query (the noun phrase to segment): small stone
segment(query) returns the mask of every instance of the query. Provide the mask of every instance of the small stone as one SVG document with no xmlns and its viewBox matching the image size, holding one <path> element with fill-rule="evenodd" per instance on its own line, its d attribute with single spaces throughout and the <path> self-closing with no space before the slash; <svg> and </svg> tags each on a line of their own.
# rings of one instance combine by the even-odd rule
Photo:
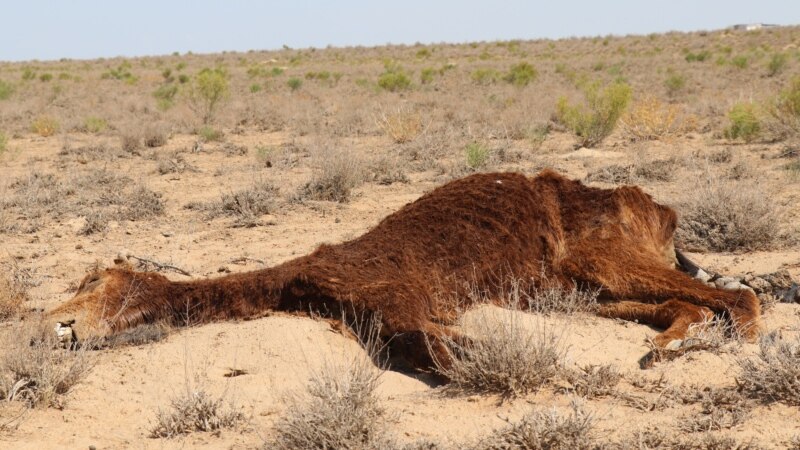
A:
<svg viewBox="0 0 800 450">
<path fill-rule="evenodd" d="M 174 232 L 170 231 L 164 231 L 160 234 L 165 237 L 172 237 L 174 234 Z"/>
<path fill-rule="evenodd" d="M 736 282 L 736 280 L 730 277 L 721 277 L 715 280 L 714 279 L 715 286 L 719 289 L 724 289 L 726 285 L 732 282 Z"/>
<path fill-rule="evenodd" d="M 221 273 L 229 273 L 232 271 L 226 266 L 221 266 L 218 268 L 218 272 Z"/>
<path fill-rule="evenodd" d="M 341 222 L 340 218 L 336 217 L 334 222 L 338 224 L 339 223 Z"/>
<path fill-rule="evenodd" d="M 732 291 L 736 290 L 740 290 L 742 287 L 741 283 L 737 281 L 731 281 L 733 282 L 726 283 L 723 287 L 724 290 L 728 290 Z"/>
<path fill-rule="evenodd" d="M 697 272 L 695 273 L 694 278 L 704 283 L 710 281 L 711 277 L 707 272 L 702 269 L 698 268 Z"/>
<path fill-rule="evenodd" d="M 790 289 L 792 287 L 793 281 L 788 271 L 784 269 L 771 273 L 760 276 L 771 285 L 773 290 L 781 289 L 786 290 Z"/>
<path fill-rule="evenodd" d="M 669 342 L 664 348 L 666 350 L 672 351 L 676 351 L 680 349 L 683 343 L 683 341 L 679 339 L 677 339 Z"/>
<path fill-rule="evenodd" d="M 772 292 L 772 285 L 761 277 L 752 277 L 750 280 L 745 279 L 745 284 L 752 288 L 755 292 L 760 294 L 763 293 L 768 293 Z"/>
<path fill-rule="evenodd" d="M 707 282 L 705 283 L 708 287 L 715 288 L 716 288 L 716 286 L 714 282 Z"/>
<path fill-rule="evenodd" d="M 83 249 L 83 245 L 81 244 L 76 244 L 74 248 L 77 250 L 79 250 Z"/>
</svg>

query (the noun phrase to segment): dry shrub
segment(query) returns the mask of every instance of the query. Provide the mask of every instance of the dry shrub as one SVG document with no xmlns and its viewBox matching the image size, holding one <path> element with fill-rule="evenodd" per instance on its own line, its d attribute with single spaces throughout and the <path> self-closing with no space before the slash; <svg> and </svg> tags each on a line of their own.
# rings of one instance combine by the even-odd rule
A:
<svg viewBox="0 0 800 450">
<path fill-rule="evenodd" d="M 566 350 L 558 332 L 545 324 L 540 318 L 525 317 L 515 311 L 521 309 L 536 313 L 535 298 L 531 300 L 517 282 L 513 283 L 498 303 L 503 307 L 514 311 L 486 307 L 475 315 L 463 318 L 463 329 L 469 339 L 466 343 L 445 337 L 444 341 L 450 351 L 452 362 L 448 366 L 436 361 L 437 371 L 452 382 L 445 388 L 452 392 L 495 393 L 507 398 L 523 395 L 537 390 L 549 382 L 561 371 Z"/>
<path fill-rule="evenodd" d="M 53 135 L 58 132 L 60 127 L 58 122 L 55 118 L 48 116 L 38 116 L 31 124 L 31 131 L 43 137 L 48 137 Z"/>
<path fill-rule="evenodd" d="M 131 130 L 125 132 L 120 135 L 120 143 L 122 150 L 129 153 L 134 154 L 141 148 L 143 140 L 142 133 Z"/>
<path fill-rule="evenodd" d="M 678 205 L 681 216 L 675 238 L 688 248 L 717 251 L 756 250 L 769 249 L 776 245 L 780 238 L 779 224 L 780 212 L 774 202 L 770 200 L 771 196 L 764 188 L 755 183 L 739 181 L 722 180 L 706 172 L 706 175 L 693 190 L 692 194 Z"/>
<path fill-rule="evenodd" d="M 168 411 L 158 410 L 155 423 L 151 427 L 149 432 L 151 438 L 171 438 L 197 431 L 206 432 L 235 427 L 245 419 L 244 413 L 238 408 L 232 404 L 227 404 L 224 393 L 221 397 L 215 397 L 209 394 L 203 389 L 192 390 L 187 383 L 186 392 L 172 399 Z"/>
<path fill-rule="evenodd" d="M 536 410 L 523 417 L 519 422 L 512 424 L 508 427 L 497 431 L 474 446 L 474 450 L 503 450 L 510 449 L 551 450 L 579 450 L 598 449 L 602 448 L 602 444 L 596 441 L 592 433 L 594 422 L 593 416 L 576 403 L 572 403 L 572 413 L 564 417 L 554 410 L 548 411 Z"/>
<path fill-rule="evenodd" d="M 15 318 L 20 312 L 24 304 L 28 299 L 28 295 L 26 287 L 15 277 L 11 277 L 4 275 L 0 277 L 0 321 L 4 321 Z"/>
<path fill-rule="evenodd" d="M 337 147 L 321 146 L 312 151 L 312 163 L 315 167 L 311 181 L 302 187 L 297 197 L 301 199 L 308 198 L 315 200 L 346 202 L 351 198 L 352 190 L 362 184 L 365 178 L 364 162 L 353 153 Z"/>
<path fill-rule="evenodd" d="M 168 139 L 168 135 L 164 128 L 160 126 L 153 125 L 145 128 L 143 135 L 143 142 L 145 146 L 151 148 L 160 147 L 166 145 Z"/>
<path fill-rule="evenodd" d="M 397 448 L 388 435 L 385 425 L 388 413 L 381 405 L 376 393 L 382 371 L 373 364 L 381 351 L 379 344 L 379 327 L 373 326 L 365 329 L 367 335 L 363 340 L 367 354 L 361 354 L 343 362 L 326 361 L 321 369 L 312 374 L 305 392 L 290 396 L 287 410 L 275 425 L 277 435 L 275 441 L 265 448 L 290 449 L 348 449 L 359 450 Z"/>
<path fill-rule="evenodd" d="M 741 393 L 733 389 L 723 389 L 707 387 L 697 392 L 695 398 L 689 400 L 693 402 L 699 402 L 701 407 L 700 414 L 694 414 L 682 420 L 679 426 L 681 430 L 686 432 L 715 431 L 731 428 L 741 423 L 746 419 L 749 409 L 744 398 Z"/>
<path fill-rule="evenodd" d="M 159 174 L 164 175 L 173 173 L 196 172 L 197 168 L 185 160 L 187 159 L 178 151 L 174 151 L 163 154 L 159 153 L 156 157 L 156 168 Z"/>
<path fill-rule="evenodd" d="M 58 340 L 51 324 L 45 323 L 39 318 L 7 329 L 2 337 L 2 353 L 0 357 L 0 398 L 10 401 L 22 401 L 31 406 L 52 407 L 61 408 L 64 404 L 64 395 L 83 380 L 95 363 L 96 357 L 90 352 L 91 342 L 76 350 L 59 349 Z"/>
<path fill-rule="evenodd" d="M 413 141 L 423 132 L 423 125 L 422 118 L 420 113 L 406 108 L 398 108 L 395 112 L 387 114 L 382 112 L 376 119 L 377 126 L 389 137 L 397 144 Z"/>
<path fill-rule="evenodd" d="M 590 365 L 575 369 L 564 371 L 564 377 L 570 386 L 566 390 L 575 393 L 580 396 L 589 399 L 608 396 L 613 394 L 622 376 L 614 366 L 610 365 Z"/>
<path fill-rule="evenodd" d="M 686 435 L 670 430 L 668 433 L 656 428 L 640 430 L 621 442 L 615 443 L 611 448 L 625 450 L 755 450 L 763 448 L 751 442 L 740 442 L 731 437 L 721 434 L 706 432 L 701 435 Z"/>
<path fill-rule="evenodd" d="M 13 190 L 12 194 L 0 200 L 0 206 L 4 209 L 9 209 L 23 219 L 0 231 L 35 232 L 45 220 L 60 220 L 67 214 L 86 217 L 90 226 L 80 231 L 87 233 L 103 230 L 109 220 L 144 220 L 163 214 L 164 205 L 160 195 L 126 177 L 114 174 L 104 169 L 75 173 L 70 180 L 63 181 L 50 174 L 33 173 L 14 182 L 10 186 Z"/>
<path fill-rule="evenodd" d="M 792 341 L 784 341 L 773 333 L 762 338 L 759 343 L 759 354 L 755 357 L 741 357 L 737 361 L 742 373 L 737 381 L 741 387 L 749 396 L 761 399 L 768 402 L 779 401 L 792 405 L 800 405 L 800 339 L 796 338 Z"/>
<path fill-rule="evenodd" d="M 630 109 L 621 119 L 621 129 L 624 135 L 633 141 L 654 140 L 668 140 L 678 136 L 687 131 L 681 110 L 677 105 L 665 103 L 653 96 L 646 96 L 640 100 L 634 103 Z"/>
<path fill-rule="evenodd" d="M 673 158 L 654 160 L 640 159 L 631 164 L 613 164 L 599 168 L 589 172 L 585 178 L 587 182 L 601 182 L 617 184 L 635 184 L 644 181 L 672 181 L 676 170 L 682 166 L 682 162 L 677 158 Z"/>
<path fill-rule="evenodd" d="M 197 209 L 205 211 L 209 219 L 224 216 L 235 217 L 235 226 L 255 226 L 259 224 L 259 217 L 272 211 L 275 206 L 279 190 L 272 182 L 265 180 L 257 180 L 248 187 L 238 191 L 222 194 L 220 200 L 207 203 L 191 203 L 185 206 L 189 209 Z"/>
<path fill-rule="evenodd" d="M 381 185 L 390 185 L 396 183 L 407 183 L 410 181 L 405 171 L 403 163 L 397 158 L 392 158 L 385 155 L 380 157 L 373 159 L 370 165 L 369 170 L 370 174 L 369 179 Z"/>
</svg>

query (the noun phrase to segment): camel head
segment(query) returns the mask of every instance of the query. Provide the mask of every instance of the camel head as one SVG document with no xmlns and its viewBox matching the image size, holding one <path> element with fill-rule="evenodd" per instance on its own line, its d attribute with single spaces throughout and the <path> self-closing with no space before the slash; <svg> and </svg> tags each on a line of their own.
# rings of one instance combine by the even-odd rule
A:
<svg viewBox="0 0 800 450">
<path fill-rule="evenodd" d="M 118 330 L 144 323 L 167 298 L 164 294 L 169 281 L 161 275 L 147 272 L 137 272 L 119 267 L 92 271 L 83 278 L 74 297 L 47 314 L 49 321 L 53 323 L 60 342 L 66 347 L 82 341 L 105 338 Z"/>
</svg>

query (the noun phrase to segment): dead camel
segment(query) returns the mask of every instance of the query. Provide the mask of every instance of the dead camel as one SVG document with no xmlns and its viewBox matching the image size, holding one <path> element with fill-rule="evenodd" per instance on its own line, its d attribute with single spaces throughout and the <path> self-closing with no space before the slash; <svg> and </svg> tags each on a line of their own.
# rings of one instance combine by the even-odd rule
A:
<svg viewBox="0 0 800 450">
<path fill-rule="evenodd" d="M 111 268 L 86 275 L 74 298 L 48 313 L 65 339 L 83 339 L 112 335 L 135 326 L 162 320 L 181 323 L 189 310 L 194 323 L 260 316 L 271 310 L 297 313 L 351 311 L 357 316 L 379 314 L 384 333 L 391 336 L 390 352 L 415 369 L 430 369 L 434 360 L 449 362 L 449 353 L 440 339 L 445 335 L 458 339 L 457 333 L 449 327 L 458 318 L 453 304 L 445 299 L 465 298 L 465 280 L 489 295 L 496 294 L 507 278 L 530 280 L 532 287 L 542 282 L 543 270 L 548 280 L 569 289 L 576 285 L 600 290 L 601 316 L 644 322 L 665 329 L 655 339 L 656 346 L 674 345 L 685 337 L 689 325 L 719 314 L 729 318 L 740 333 L 753 338 L 760 328 L 760 303 L 749 290 L 726 291 L 714 289 L 676 269 L 676 253 L 672 242 L 678 216 L 672 209 L 656 203 L 638 187 L 622 187 L 612 190 L 587 187 L 547 169 L 534 178 L 514 173 L 475 174 L 446 184 L 407 205 L 358 238 L 336 245 L 323 245 L 310 254 L 267 269 L 196 281 L 171 281 L 159 274 Z"/>
</svg>

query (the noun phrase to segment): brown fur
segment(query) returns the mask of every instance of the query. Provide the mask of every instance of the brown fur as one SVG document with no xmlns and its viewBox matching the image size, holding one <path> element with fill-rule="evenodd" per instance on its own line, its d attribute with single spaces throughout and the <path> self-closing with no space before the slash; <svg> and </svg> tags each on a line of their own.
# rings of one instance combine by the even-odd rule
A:
<svg viewBox="0 0 800 450">
<path fill-rule="evenodd" d="M 465 281 L 491 296 L 498 294 L 503 280 L 512 277 L 540 284 L 542 273 L 568 289 L 576 284 L 601 290 L 601 315 L 640 321 L 667 329 L 654 340 L 659 346 L 683 337 L 689 325 L 715 313 L 728 315 L 740 330 L 753 337 L 759 328 L 760 308 L 757 298 L 749 291 L 724 291 L 711 288 L 674 268 L 675 253 L 672 241 L 677 219 L 674 210 L 656 203 L 638 187 L 622 187 L 611 190 L 587 187 L 549 170 L 531 178 L 511 173 L 478 174 L 448 183 L 397 211 L 361 237 L 336 245 L 323 245 L 310 254 L 267 269 L 199 281 L 173 282 L 158 274 L 113 268 L 85 277 L 75 297 L 49 314 L 55 320 L 76 319 L 74 329 L 78 338 L 109 335 L 142 323 L 160 320 L 203 322 L 256 316 L 269 311 L 353 311 L 356 315 L 379 313 L 386 333 L 393 335 L 392 350 L 414 368 L 429 368 L 434 356 L 447 362 L 447 354 L 439 339 L 443 334 L 456 335 L 448 326 L 457 318 L 453 303 L 442 299 L 465 298 Z"/>
</svg>

